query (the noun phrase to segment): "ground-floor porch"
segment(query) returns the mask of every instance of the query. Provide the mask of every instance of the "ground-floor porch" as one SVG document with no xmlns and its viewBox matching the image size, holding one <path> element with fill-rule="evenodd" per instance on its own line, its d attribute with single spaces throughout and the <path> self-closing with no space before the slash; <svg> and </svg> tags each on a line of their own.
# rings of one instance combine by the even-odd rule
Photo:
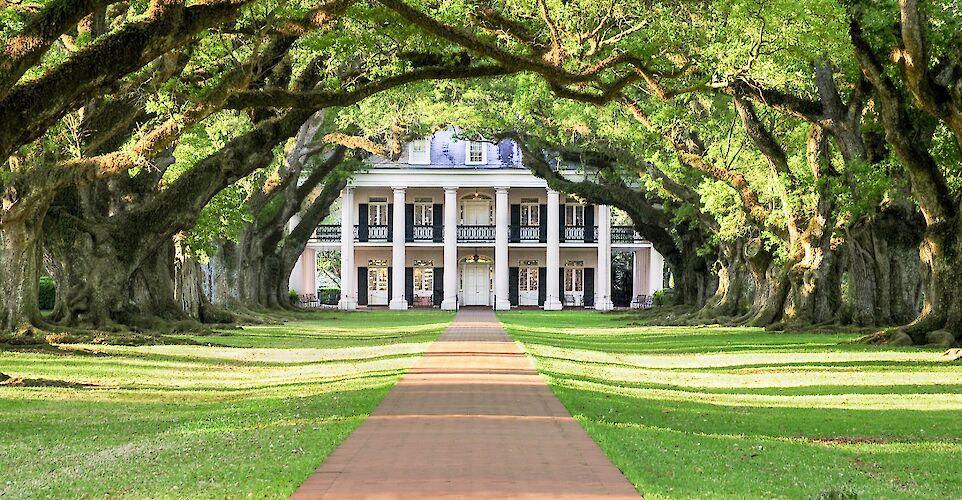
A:
<svg viewBox="0 0 962 500">
<path fill-rule="evenodd" d="M 649 246 L 615 250 L 605 266 L 599 266 L 599 253 L 595 247 L 563 247 L 558 249 L 557 272 L 549 276 L 547 248 L 543 247 L 508 247 L 504 269 L 499 269 L 495 247 L 457 247 L 456 267 L 445 269 L 443 246 L 409 246 L 405 249 L 403 266 L 395 266 L 393 249 L 388 246 L 355 247 L 352 258 L 341 260 L 341 308 L 388 306 L 395 309 L 418 307 L 442 307 L 449 310 L 453 301 L 456 306 L 485 306 L 501 309 L 524 307 L 552 309 L 579 307 L 607 310 L 616 305 L 644 308 L 651 305 L 651 296 L 664 285 L 664 264 L 661 255 Z M 302 295 L 310 295 L 317 287 L 317 251 L 308 247 L 291 276 L 291 288 Z M 612 262 L 617 259 L 628 263 L 619 279 L 631 281 L 620 285 L 630 290 L 630 296 L 612 301 Z M 499 288 L 499 272 L 505 273 L 504 282 Z M 453 288 L 446 295 L 446 287 Z"/>
</svg>

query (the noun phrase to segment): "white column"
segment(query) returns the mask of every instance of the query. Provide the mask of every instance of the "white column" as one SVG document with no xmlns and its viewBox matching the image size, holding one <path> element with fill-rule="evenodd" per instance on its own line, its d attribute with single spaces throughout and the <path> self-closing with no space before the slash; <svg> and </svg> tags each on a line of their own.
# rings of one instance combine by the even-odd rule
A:
<svg viewBox="0 0 962 500">
<path fill-rule="evenodd" d="M 316 279 L 317 273 L 317 251 L 306 247 L 301 256 L 303 269 L 302 284 L 303 294 L 312 295 L 317 295 L 317 283 Z"/>
<path fill-rule="evenodd" d="M 449 187 L 445 188 L 444 203 L 443 242 L 444 246 L 443 253 L 443 293 L 444 297 L 441 306 L 442 310 L 458 310 L 457 289 L 458 280 L 457 237 L 457 188 Z"/>
<path fill-rule="evenodd" d="M 289 289 L 294 290 L 300 295 L 304 294 L 302 281 L 301 277 L 303 273 L 302 264 L 302 256 L 296 260 L 290 276 L 289 277 Z M 288 232 L 292 231 L 301 220 L 298 215 L 293 215 L 287 224 Z"/>
<path fill-rule="evenodd" d="M 509 232 L 509 211 L 508 188 L 500 187 L 496 189 L 496 204 L 495 208 L 496 226 L 495 249 L 495 310 L 509 310 L 511 306 L 509 299 L 509 254 L 508 250 Z"/>
<path fill-rule="evenodd" d="M 647 271 L 648 261 L 648 248 L 642 248 L 633 250 L 632 291 L 630 308 L 640 308 L 644 305 L 638 301 L 639 296 L 646 295 L 648 283 Z"/>
<path fill-rule="evenodd" d="M 340 212 L 341 210 L 341 268 L 340 272 L 341 282 L 341 298 L 337 307 L 342 310 L 355 310 L 357 306 L 357 292 L 356 287 L 357 281 L 354 260 L 354 203 L 353 188 L 347 186 L 342 193 Z"/>
<path fill-rule="evenodd" d="M 653 295 L 655 291 L 659 290 L 663 288 L 664 264 L 663 256 L 652 247 L 650 250 L 648 270 L 649 286 L 650 291 L 649 295 Z"/>
<path fill-rule="evenodd" d="M 404 296 L 405 284 L 405 249 L 406 245 L 405 238 L 405 187 L 393 187 L 393 207 L 392 267 L 392 287 L 389 308 L 393 310 L 406 310 L 409 306 Z"/>
<path fill-rule="evenodd" d="M 546 286 L 546 299 L 544 305 L 544 311 L 561 310 L 563 306 L 561 300 L 559 276 L 560 268 L 560 235 L 559 192 L 548 188 L 547 192 L 546 253 L 546 272 L 545 283 L 540 285 Z"/>
<path fill-rule="evenodd" d="M 606 205 L 598 205 L 598 218 L 597 216 L 599 230 L 598 247 L 598 258 L 596 284 L 596 292 L 595 309 L 601 311 L 608 311 L 613 309 L 613 304 L 611 300 L 610 276 L 611 262 L 611 245 L 610 208 Z"/>
</svg>

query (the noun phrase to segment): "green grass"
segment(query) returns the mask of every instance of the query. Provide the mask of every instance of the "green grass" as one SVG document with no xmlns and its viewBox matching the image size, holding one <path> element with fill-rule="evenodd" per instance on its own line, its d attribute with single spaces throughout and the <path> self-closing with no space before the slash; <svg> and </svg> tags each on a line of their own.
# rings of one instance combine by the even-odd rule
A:
<svg viewBox="0 0 962 500">
<path fill-rule="evenodd" d="M 355 313 L 324 312 L 284 325 L 248 327 L 193 339 L 210 345 L 107 346 L 75 345 L 60 353 L 0 352 L 0 372 L 19 378 L 57 380 L 96 385 L 91 388 L 24 387 L 0 386 L 0 498 L 63 498 L 116 496 L 155 498 L 287 497 L 376 406 L 402 374 L 449 323 L 453 315 L 439 311 L 379 312 Z M 95 350 L 102 355 L 83 355 L 78 349 Z"/>
<path fill-rule="evenodd" d="M 498 314 L 510 334 L 522 343 L 563 403 L 646 498 L 826 498 L 831 492 L 856 494 L 859 498 L 961 498 L 962 492 L 962 364 L 939 362 L 941 350 L 882 348 L 847 343 L 854 335 L 782 334 L 747 328 L 632 326 L 632 315 L 566 311 L 559 313 L 512 311 Z"/>
</svg>

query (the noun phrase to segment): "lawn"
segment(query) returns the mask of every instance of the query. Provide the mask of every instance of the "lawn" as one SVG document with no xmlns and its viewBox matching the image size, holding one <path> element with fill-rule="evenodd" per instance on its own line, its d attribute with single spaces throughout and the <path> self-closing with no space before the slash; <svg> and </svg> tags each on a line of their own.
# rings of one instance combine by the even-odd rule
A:
<svg viewBox="0 0 962 500">
<path fill-rule="evenodd" d="M 939 361 L 942 350 L 887 348 L 848 344 L 854 335 L 783 334 L 748 328 L 632 326 L 632 315 L 619 313 L 511 311 L 498 314 L 510 334 L 523 344 L 564 404 L 646 498 L 962 498 L 962 364 Z"/>
<path fill-rule="evenodd" d="M 211 345 L 104 346 L 100 345 L 69 345 L 61 354 L 0 351 L 0 371 L 14 377 L 90 385 L 86 387 L 0 387 L 0 498 L 46 498 L 124 496 L 137 498 L 258 497 L 286 498 L 375 407 L 403 373 L 450 322 L 452 314 L 438 311 L 378 312 L 351 313 L 323 312 L 283 325 L 249 327 L 192 339 Z"/>
</svg>

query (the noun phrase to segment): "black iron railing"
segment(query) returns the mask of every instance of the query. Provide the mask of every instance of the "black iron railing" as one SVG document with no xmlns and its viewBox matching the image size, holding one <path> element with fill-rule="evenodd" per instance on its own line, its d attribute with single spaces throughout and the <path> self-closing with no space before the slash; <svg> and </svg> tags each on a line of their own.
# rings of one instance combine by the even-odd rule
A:
<svg viewBox="0 0 962 500">
<path fill-rule="evenodd" d="M 481 242 L 495 242 L 496 225 L 459 225 L 457 233 L 458 242 L 464 243 Z M 611 243 L 636 243 L 646 241 L 632 226 L 611 226 Z M 511 242 L 539 242 L 541 237 L 540 226 L 510 226 Z M 312 240 L 319 242 L 341 242 L 341 224 L 323 224 L 316 227 Z M 431 242 L 440 241 L 443 230 L 441 226 L 417 225 L 413 227 L 413 242 Z M 388 225 L 370 225 L 366 227 L 367 233 L 365 241 L 382 242 L 388 241 Z M 584 226 L 569 226 L 564 228 L 564 242 L 584 242 L 586 231 Z M 590 237 L 587 242 L 596 242 L 598 238 L 598 227 L 590 227 Z M 360 241 L 360 227 L 356 224 L 353 228 L 354 241 Z"/>
<path fill-rule="evenodd" d="M 564 241 L 568 242 L 579 241 L 585 241 L 585 226 L 566 226 L 564 229 Z"/>
<path fill-rule="evenodd" d="M 492 242 L 495 240 L 496 228 L 494 225 L 458 225 L 457 237 L 458 242 Z"/>
<path fill-rule="evenodd" d="M 432 225 L 413 225 L 413 241 L 417 242 L 430 241 L 434 241 L 435 237 L 435 227 Z"/>
<path fill-rule="evenodd" d="M 322 242 L 339 242 L 341 239 L 341 224 L 323 224 L 316 227 L 313 237 L 314 240 Z"/>
<path fill-rule="evenodd" d="M 611 242 L 616 243 L 631 243 L 644 241 L 644 239 L 640 234 L 636 232 L 633 226 L 611 226 Z"/>
<path fill-rule="evenodd" d="M 367 237 L 367 241 L 388 241 L 388 225 L 369 225 L 367 227 L 368 233 Z"/>
<path fill-rule="evenodd" d="M 509 227 L 509 242 L 536 242 L 541 241 L 541 230 L 540 226 L 531 226 L 513 225 Z"/>
</svg>

